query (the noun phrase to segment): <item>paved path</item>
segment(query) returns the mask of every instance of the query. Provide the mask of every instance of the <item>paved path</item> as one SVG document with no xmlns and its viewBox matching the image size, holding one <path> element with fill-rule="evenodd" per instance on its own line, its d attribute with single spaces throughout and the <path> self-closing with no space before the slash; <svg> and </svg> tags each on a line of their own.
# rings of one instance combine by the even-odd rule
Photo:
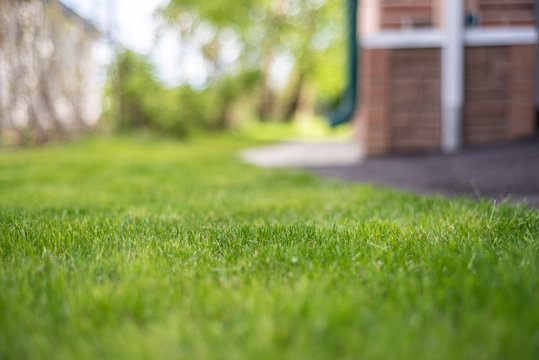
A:
<svg viewBox="0 0 539 360">
<path fill-rule="evenodd" d="M 357 145 L 350 142 L 286 142 L 259 148 L 249 149 L 240 153 L 244 161 L 264 167 L 293 167 L 300 168 L 332 166 L 350 166 L 357 163 L 361 158 L 361 154 Z"/>
<path fill-rule="evenodd" d="M 336 151 L 336 145 L 328 146 L 323 143 L 306 145 L 301 143 L 287 144 L 285 148 L 277 146 L 255 150 L 260 157 L 265 158 L 264 166 L 292 166 L 309 169 L 322 176 L 334 177 L 346 180 L 384 185 L 428 194 L 435 193 L 450 196 L 464 194 L 478 197 L 483 196 L 498 199 L 510 196 L 517 201 L 525 200 L 534 207 L 539 208 L 539 137 L 515 144 L 471 149 L 467 149 L 458 154 L 450 155 L 393 156 L 362 159 L 357 151 L 344 160 L 340 159 L 344 148 Z M 302 162 L 300 154 L 310 154 L 311 160 Z M 322 153 L 324 161 L 316 163 L 313 158 Z M 243 157 L 248 161 L 257 163 L 256 158 Z M 348 144 L 348 148 L 353 148 L 353 144 Z M 287 160 L 294 158 L 293 162 Z"/>
</svg>

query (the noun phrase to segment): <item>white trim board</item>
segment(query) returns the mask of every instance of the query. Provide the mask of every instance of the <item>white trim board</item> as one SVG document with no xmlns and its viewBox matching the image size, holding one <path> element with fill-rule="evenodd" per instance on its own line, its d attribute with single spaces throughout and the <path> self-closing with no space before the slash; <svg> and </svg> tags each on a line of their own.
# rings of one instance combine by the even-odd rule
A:
<svg viewBox="0 0 539 360">
<path fill-rule="evenodd" d="M 382 31 L 374 35 L 367 36 L 360 38 L 360 45 L 365 49 L 380 49 L 439 48 L 443 47 L 446 41 L 444 33 L 437 29 L 426 29 L 395 31 Z M 466 29 L 464 32 L 464 46 L 492 46 L 537 44 L 539 39 L 536 27 L 507 27 L 485 28 L 478 28 Z"/>
<path fill-rule="evenodd" d="M 464 32 L 464 42 L 466 46 L 492 46 L 515 45 L 531 45 L 536 44 L 538 40 L 537 29 L 531 26 L 529 27 L 516 27 L 498 28 L 470 29 Z"/>
<path fill-rule="evenodd" d="M 414 30 L 392 31 L 382 31 L 374 35 L 367 36 L 360 39 L 360 45 L 365 49 L 387 49 L 410 48 L 437 48 L 443 46 L 444 38 L 442 32 L 438 30 L 429 29 L 427 30 Z"/>
</svg>

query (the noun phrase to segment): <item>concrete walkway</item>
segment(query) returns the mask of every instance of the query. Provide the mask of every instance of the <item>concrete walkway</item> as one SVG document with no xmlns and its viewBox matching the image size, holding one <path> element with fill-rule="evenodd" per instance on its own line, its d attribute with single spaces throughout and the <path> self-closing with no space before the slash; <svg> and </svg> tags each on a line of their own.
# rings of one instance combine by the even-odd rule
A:
<svg viewBox="0 0 539 360">
<path fill-rule="evenodd" d="M 241 154 L 242 160 L 264 167 L 285 167 L 306 168 L 313 167 L 350 166 L 359 162 L 362 157 L 358 145 L 351 142 L 286 142 L 259 148 L 245 150 Z"/>
<path fill-rule="evenodd" d="M 539 137 L 515 144 L 471 149 L 467 149 L 458 154 L 450 155 L 392 156 L 363 159 L 354 144 L 319 143 L 287 143 L 244 152 L 243 157 L 246 161 L 263 166 L 267 166 L 307 168 L 322 176 L 339 178 L 345 180 L 389 186 L 429 194 L 435 193 L 448 196 L 461 195 L 482 196 L 500 199 L 510 196 L 517 201 L 525 200 L 532 206 L 539 208 Z"/>
</svg>

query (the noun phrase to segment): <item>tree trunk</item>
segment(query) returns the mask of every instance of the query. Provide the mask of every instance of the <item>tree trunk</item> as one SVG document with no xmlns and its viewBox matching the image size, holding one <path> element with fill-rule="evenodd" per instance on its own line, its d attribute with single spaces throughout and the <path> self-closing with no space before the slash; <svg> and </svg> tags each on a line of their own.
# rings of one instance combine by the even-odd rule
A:
<svg viewBox="0 0 539 360">
<path fill-rule="evenodd" d="M 302 70 L 299 75 L 291 96 L 290 100 L 285 108 L 284 114 L 283 115 L 283 119 L 287 122 L 291 122 L 293 119 L 299 107 L 305 76 Z"/>
<path fill-rule="evenodd" d="M 262 79 L 262 88 L 260 101 L 258 107 L 258 114 L 259 120 L 263 121 L 267 121 L 271 119 L 272 114 L 275 101 L 275 96 L 268 83 L 271 69 L 272 59 L 271 50 L 266 53 L 266 58 L 264 63 Z"/>
<path fill-rule="evenodd" d="M 222 104 L 220 108 L 220 112 L 216 123 L 216 127 L 219 129 L 224 129 L 229 127 L 230 125 L 230 111 L 231 103 L 232 103 L 231 99 L 224 99 Z"/>
</svg>

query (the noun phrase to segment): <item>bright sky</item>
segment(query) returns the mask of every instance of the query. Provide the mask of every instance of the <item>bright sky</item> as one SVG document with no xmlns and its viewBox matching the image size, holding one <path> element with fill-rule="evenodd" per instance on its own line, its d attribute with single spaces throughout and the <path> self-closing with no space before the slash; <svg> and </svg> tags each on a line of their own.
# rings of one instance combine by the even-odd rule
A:
<svg viewBox="0 0 539 360">
<path fill-rule="evenodd" d="M 181 41 L 173 31 L 164 30 L 158 38 L 159 21 L 154 14 L 155 10 L 168 0 L 61 0 L 66 5 L 95 24 L 105 32 L 112 31 L 113 38 L 132 50 L 149 55 L 157 70 L 157 75 L 167 84 L 172 86 L 185 82 L 197 87 L 203 86 L 208 75 L 208 70 L 197 46 Z M 293 65 L 291 57 L 284 54 L 277 54 L 270 75 L 270 84 L 275 88 L 281 88 L 285 86 Z M 112 56 L 112 49 L 104 42 L 97 45 L 94 53 L 99 64 L 107 64 Z M 224 56 L 232 63 L 241 50 L 233 41 L 225 50 Z M 104 79 L 104 74 L 100 77 Z"/>
<path fill-rule="evenodd" d="M 159 22 L 154 15 L 155 10 L 165 0 L 62 0 L 65 4 L 73 9 L 82 16 L 90 20 L 97 25 L 100 29 L 106 31 L 112 29 L 113 37 L 125 46 L 140 53 L 149 54 L 157 68 L 158 74 L 166 83 L 173 85 L 183 81 L 196 85 L 202 85 L 206 76 L 206 69 L 204 64 L 197 52 L 193 47 L 182 45 L 178 37 L 172 31 L 165 31 L 157 42 L 157 36 Z M 95 55 L 100 64 L 105 64 L 110 60 L 112 52 L 106 44 L 101 44 L 96 47 Z"/>
</svg>

